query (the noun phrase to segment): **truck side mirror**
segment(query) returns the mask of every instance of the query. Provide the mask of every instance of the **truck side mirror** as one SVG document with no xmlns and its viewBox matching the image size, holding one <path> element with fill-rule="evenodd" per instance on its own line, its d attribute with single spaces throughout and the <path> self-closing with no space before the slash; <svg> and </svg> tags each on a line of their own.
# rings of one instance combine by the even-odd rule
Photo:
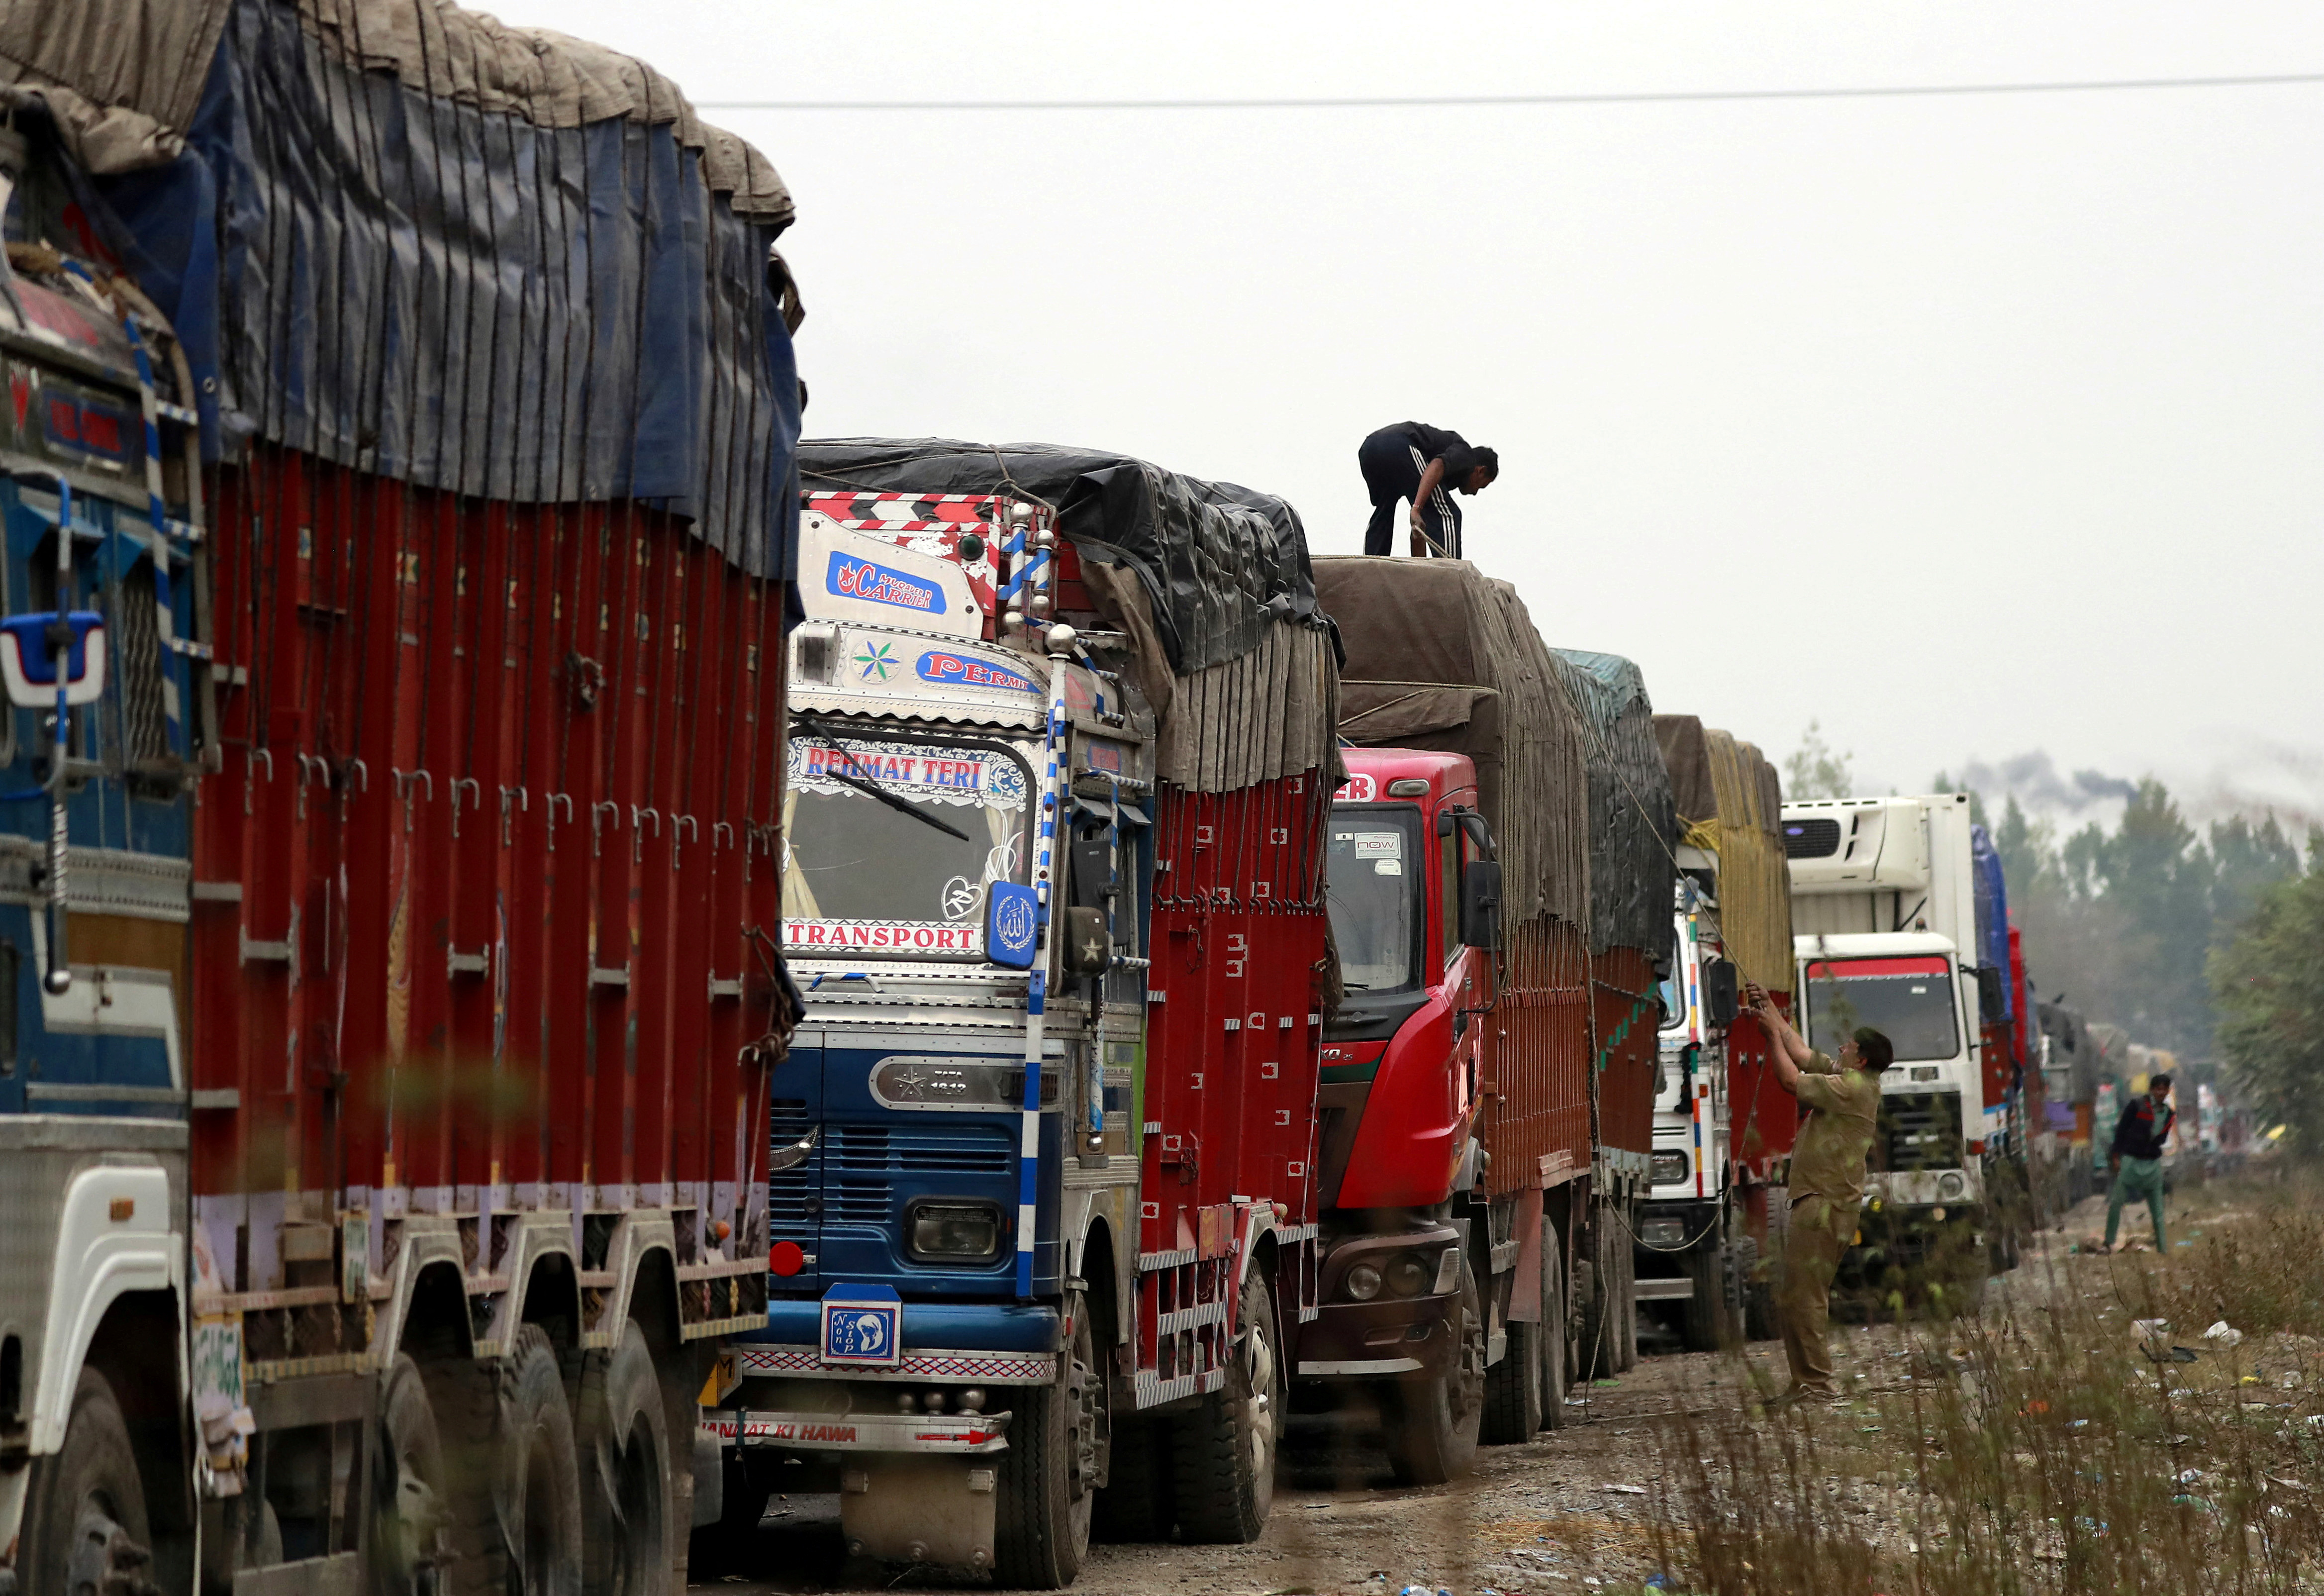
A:
<svg viewBox="0 0 2324 1596">
<path fill-rule="evenodd" d="M 1467 863 L 1461 879 L 1460 934 L 1462 945 L 1491 950 L 1499 948 L 1501 867 L 1498 862 L 1474 859 Z"/>
<path fill-rule="evenodd" d="M 1104 974 L 1111 962 L 1111 940 L 1102 909 L 1086 907 L 1071 907 L 1065 910 L 1061 927 L 1065 936 L 1061 966 L 1066 974 L 1087 977 Z"/>
<path fill-rule="evenodd" d="M 1998 1022 L 2003 1016 L 2005 1004 L 2004 973 L 1997 966 L 1982 966 L 1976 970 L 1981 1019 L 1987 1022 Z"/>
<path fill-rule="evenodd" d="M 1037 895 L 1029 886 L 996 881 L 988 886 L 985 919 L 985 955 L 990 963 L 1008 969 L 1030 969 L 1036 952 L 1038 910 Z"/>
<path fill-rule="evenodd" d="M 1703 968 L 1703 999 L 1709 1021 L 1713 1026 L 1728 1026 L 1735 1020 L 1739 1011 L 1738 969 L 1731 961 L 1722 957 L 1711 961 Z"/>
</svg>

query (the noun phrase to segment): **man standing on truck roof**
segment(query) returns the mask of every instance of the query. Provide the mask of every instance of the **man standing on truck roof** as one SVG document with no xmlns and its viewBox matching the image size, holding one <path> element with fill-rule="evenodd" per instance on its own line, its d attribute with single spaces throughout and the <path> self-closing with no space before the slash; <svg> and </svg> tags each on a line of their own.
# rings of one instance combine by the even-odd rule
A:
<svg viewBox="0 0 2324 1596">
<path fill-rule="evenodd" d="M 1462 557 L 1461 512 L 1452 497 L 1454 491 L 1473 496 L 1498 477 L 1498 456 L 1492 448 L 1470 446 L 1459 434 L 1409 421 L 1383 428 L 1367 437 L 1359 448 L 1359 464 L 1373 505 L 1363 551 L 1370 557 L 1389 555 L 1393 510 L 1399 502 L 1410 502 L 1411 556 Z"/>
<path fill-rule="evenodd" d="M 2157 1251 L 2166 1250 L 2163 1156 L 2175 1121 L 2175 1111 L 2170 1106 L 2171 1077 L 2159 1072 L 2151 1077 L 2148 1093 L 2131 1100 L 2119 1118 L 2111 1146 L 2109 1160 L 2113 1179 L 2102 1250 L 2113 1250 L 2126 1199 L 2144 1199 L 2150 1211 Z"/>
<path fill-rule="evenodd" d="M 1748 985 L 1750 1006 L 1776 1044 L 1772 1054 L 1779 1083 L 1810 1112 L 1799 1131 L 1790 1166 L 1790 1209 L 1777 1296 L 1784 1343 L 1794 1383 L 1784 1399 L 1839 1400 L 1825 1336 L 1831 1284 L 1856 1229 L 1880 1103 L 1879 1076 L 1895 1060 L 1892 1041 L 1877 1029 L 1859 1027 L 1842 1046 L 1838 1063 L 1812 1048 L 1777 1010 L 1763 989 Z"/>
</svg>

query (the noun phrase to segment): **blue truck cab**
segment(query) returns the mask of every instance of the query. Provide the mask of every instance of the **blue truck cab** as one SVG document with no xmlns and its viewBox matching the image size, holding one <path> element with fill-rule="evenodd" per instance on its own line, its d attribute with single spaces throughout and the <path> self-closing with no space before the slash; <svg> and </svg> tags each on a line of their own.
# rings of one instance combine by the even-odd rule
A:
<svg viewBox="0 0 2324 1596">
<path fill-rule="evenodd" d="M 726 1518 L 755 1523 L 769 1491 L 837 1490 L 850 1551 L 876 1558 L 995 1572 L 1008 1584 L 1069 1580 L 1104 1471 L 1111 1357 L 1138 1234 L 1135 1102 L 1143 1036 L 1155 721 L 1133 691 L 1076 652 L 1072 628 L 1041 623 L 1040 552 L 1053 536 L 1035 507 L 990 500 L 983 530 L 935 552 L 808 511 L 802 530 L 803 623 L 791 634 L 781 857 L 784 952 L 804 1016 L 772 1077 L 768 1325 L 731 1346 L 706 1424 L 725 1449 Z M 1015 595 L 992 595 L 985 545 L 1034 569 Z"/>
</svg>

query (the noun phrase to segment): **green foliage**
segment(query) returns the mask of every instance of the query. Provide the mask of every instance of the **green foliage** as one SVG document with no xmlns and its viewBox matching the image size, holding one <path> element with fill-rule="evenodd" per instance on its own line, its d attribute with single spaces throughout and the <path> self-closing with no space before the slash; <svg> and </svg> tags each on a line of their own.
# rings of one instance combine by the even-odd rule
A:
<svg viewBox="0 0 2324 1596">
<path fill-rule="evenodd" d="M 2248 918 L 2234 938 L 2212 955 L 2209 969 L 2212 995 L 2219 1018 L 2218 1039 L 2224 1066 L 2239 1089 L 2273 1122 L 2284 1123 L 2308 1151 L 2324 1149 L 2324 828 L 2309 833 L 2309 869 L 2258 890 Z"/>
<path fill-rule="evenodd" d="M 2184 1063 L 2209 1055 L 2214 1046 L 2213 989 L 2207 962 L 2235 933 L 2269 886 L 2300 872 L 2300 851 L 2272 816 L 2255 824 L 2241 816 L 2215 822 L 2199 834 L 2159 780 L 2142 781 L 2114 831 L 2091 824 L 2060 841 L 2049 823 L 2032 821 L 2012 798 L 1993 836 L 2008 883 L 2012 910 L 2024 934 L 2028 964 L 2043 992 L 2064 996 L 2090 1019 L 2122 1025 L 2142 1042 L 2179 1052 Z"/>
<path fill-rule="evenodd" d="M 1784 769 L 1784 794 L 1787 801 L 1853 797 L 1852 752 L 1835 752 L 1821 733 L 1820 722 L 1812 718 L 1803 734 L 1801 746 L 1785 760 Z"/>
</svg>

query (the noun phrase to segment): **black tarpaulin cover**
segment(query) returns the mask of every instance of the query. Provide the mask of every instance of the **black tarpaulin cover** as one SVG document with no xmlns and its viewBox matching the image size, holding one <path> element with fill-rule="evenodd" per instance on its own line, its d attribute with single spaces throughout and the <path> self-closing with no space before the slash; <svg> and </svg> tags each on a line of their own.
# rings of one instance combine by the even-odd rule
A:
<svg viewBox="0 0 2324 1596">
<path fill-rule="evenodd" d="M 1160 642 L 1174 674 L 1183 678 L 1249 653 L 1278 621 L 1304 621 L 1316 614 L 1314 585 L 1302 524 L 1291 505 L 1277 497 L 1232 484 L 1200 481 L 1118 453 L 1039 444 L 984 445 L 942 439 L 848 438 L 802 441 L 798 456 L 803 484 L 810 493 L 853 488 L 873 493 L 1006 494 L 1048 505 L 1084 559 L 1134 569 L 1149 596 Z"/>
<path fill-rule="evenodd" d="M 1670 779 L 1652 725 L 1653 711 L 1642 673 L 1633 661 L 1614 654 L 1552 648 L 1552 660 L 1584 724 L 1591 811 L 1591 944 L 1593 953 L 1618 946 L 1641 950 L 1661 962 L 1672 949 L 1677 826 Z"/>
</svg>

